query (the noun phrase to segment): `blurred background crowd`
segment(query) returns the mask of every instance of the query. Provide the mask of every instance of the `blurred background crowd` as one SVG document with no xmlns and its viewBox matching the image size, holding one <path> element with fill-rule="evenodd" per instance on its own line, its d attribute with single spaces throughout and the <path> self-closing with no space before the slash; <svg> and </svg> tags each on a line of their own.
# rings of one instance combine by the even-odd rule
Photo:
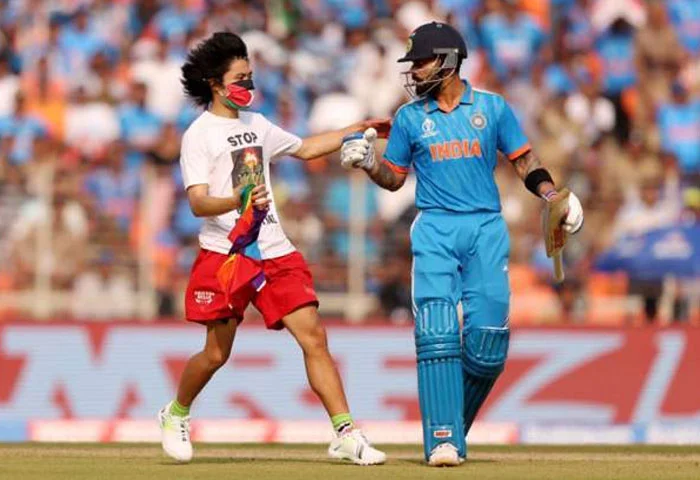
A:
<svg viewBox="0 0 700 480">
<path fill-rule="evenodd" d="M 256 109 L 284 128 L 301 136 L 342 126 L 370 116 L 390 116 L 407 98 L 396 59 L 403 55 L 409 33 L 420 24 L 436 19 L 453 23 L 468 40 L 469 55 L 461 74 L 476 86 L 503 94 L 515 109 L 538 155 L 561 184 L 567 183 L 583 201 L 587 224 L 566 250 L 567 281 L 559 287 L 551 284 L 551 263 L 544 253 L 539 218 L 542 202 L 527 192 L 506 160 L 495 170 L 511 235 L 512 323 L 562 322 L 619 324 L 631 321 L 697 321 L 699 273 L 683 266 L 697 265 L 700 206 L 700 2 L 696 0 L 256 0 L 4 0 L 0 14 L 0 321 L 17 318 L 176 318 L 181 315 L 184 286 L 195 254 L 200 223 L 189 211 L 178 166 L 180 136 L 199 112 L 183 98 L 179 70 L 188 48 L 215 31 L 227 29 L 241 34 L 247 43 L 255 71 Z M 304 163 L 284 158 L 273 169 L 274 193 L 286 232 L 312 265 L 324 313 L 353 320 L 410 321 L 410 262 L 408 231 L 414 215 L 412 178 L 399 193 L 382 192 L 358 173 L 342 172 L 335 157 Z M 651 250 L 686 260 L 652 272 L 627 267 L 614 255 L 658 231 L 667 232 Z"/>
</svg>

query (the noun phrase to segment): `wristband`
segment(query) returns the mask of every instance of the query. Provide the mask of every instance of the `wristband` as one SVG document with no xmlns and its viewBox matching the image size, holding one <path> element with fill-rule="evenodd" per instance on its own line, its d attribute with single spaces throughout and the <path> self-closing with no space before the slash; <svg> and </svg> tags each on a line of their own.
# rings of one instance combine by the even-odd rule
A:
<svg viewBox="0 0 700 480">
<path fill-rule="evenodd" d="M 364 134 L 361 132 L 357 132 L 347 135 L 342 138 L 342 143 L 344 143 L 348 141 L 357 140 L 364 138 Z"/>
<path fill-rule="evenodd" d="M 526 188 L 536 196 L 540 197 L 538 190 L 539 185 L 544 182 L 549 182 L 554 184 L 553 180 L 551 176 L 547 170 L 543 168 L 537 168 L 528 174 L 525 179 L 525 184 Z"/>
</svg>

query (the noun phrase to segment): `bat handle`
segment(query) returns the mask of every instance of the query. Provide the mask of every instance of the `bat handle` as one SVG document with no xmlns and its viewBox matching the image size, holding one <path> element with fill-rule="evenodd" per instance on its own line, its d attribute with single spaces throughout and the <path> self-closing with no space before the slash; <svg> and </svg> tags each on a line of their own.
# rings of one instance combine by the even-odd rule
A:
<svg viewBox="0 0 700 480">
<path fill-rule="evenodd" d="M 554 270 L 554 279 L 556 283 L 562 283 L 565 277 L 563 261 L 561 252 L 560 252 L 553 256 Z"/>
</svg>

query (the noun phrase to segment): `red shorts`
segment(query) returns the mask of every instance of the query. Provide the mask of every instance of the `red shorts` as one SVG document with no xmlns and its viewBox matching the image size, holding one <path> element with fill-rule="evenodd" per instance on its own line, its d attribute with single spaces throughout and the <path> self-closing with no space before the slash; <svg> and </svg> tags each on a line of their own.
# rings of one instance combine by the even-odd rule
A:
<svg viewBox="0 0 700 480">
<path fill-rule="evenodd" d="M 278 258 L 262 260 L 263 268 L 267 284 L 257 293 L 252 286 L 235 297 L 231 299 L 232 304 L 228 305 L 216 275 L 221 265 L 227 260 L 228 256 L 220 253 L 201 249 L 193 265 L 185 296 L 185 311 L 187 320 L 200 323 L 233 318 L 242 319 L 245 310 L 251 302 L 262 313 L 267 329 L 282 329 L 282 318 L 303 306 L 312 304 L 318 307 L 318 301 L 313 286 L 312 276 L 302 255 L 297 251 Z"/>
</svg>

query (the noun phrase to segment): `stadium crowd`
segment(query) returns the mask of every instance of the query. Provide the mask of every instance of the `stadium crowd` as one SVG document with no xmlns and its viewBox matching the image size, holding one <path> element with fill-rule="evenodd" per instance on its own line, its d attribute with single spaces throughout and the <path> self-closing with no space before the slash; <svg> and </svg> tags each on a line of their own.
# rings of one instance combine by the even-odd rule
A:
<svg viewBox="0 0 700 480">
<path fill-rule="evenodd" d="M 514 107 L 538 154 L 556 178 L 576 191 L 584 204 L 587 224 L 566 251 L 568 280 L 555 290 L 551 283 L 551 262 L 545 257 L 539 224 L 540 201 L 526 191 L 505 158 L 496 173 L 511 234 L 512 293 L 546 303 L 558 298 L 561 309 L 555 317 L 578 321 L 589 319 L 596 297 L 641 294 L 647 319 L 656 318 L 662 281 L 651 282 L 595 271 L 596 259 L 619 239 L 674 224 L 697 223 L 700 216 L 700 3 L 696 0 L 415 0 L 171 0 L 7 0 L 0 10 L 0 293 L 32 289 L 42 274 L 52 289 L 72 292 L 74 301 L 68 311 L 77 317 L 133 317 L 138 289 L 144 285 L 135 268 L 146 251 L 161 316 L 176 316 L 187 274 L 197 250 L 198 219 L 190 214 L 178 167 L 180 135 L 199 112 L 185 100 L 179 81 L 181 64 L 188 48 L 214 31 L 226 29 L 242 34 L 249 47 L 255 73 L 256 109 L 281 126 L 301 136 L 343 125 L 370 116 L 390 116 L 406 99 L 398 63 L 412 28 L 434 19 L 451 22 L 468 38 L 469 55 L 462 72 L 474 85 L 503 94 Z M 311 262 L 319 292 L 346 292 L 352 176 L 340 169 L 335 158 L 304 163 L 283 158 L 273 170 L 274 191 L 286 233 Z M 365 184 L 367 289 L 378 297 L 378 314 L 401 322 L 410 310 L 410 255 L 408 231 L 414 215 L 411 185 L 394 195 Z M 687 303 L 680 288 L 671 317 L 687 318 Z M 113 301 L 89 302 L 96 297 Z"/>
</svg>

